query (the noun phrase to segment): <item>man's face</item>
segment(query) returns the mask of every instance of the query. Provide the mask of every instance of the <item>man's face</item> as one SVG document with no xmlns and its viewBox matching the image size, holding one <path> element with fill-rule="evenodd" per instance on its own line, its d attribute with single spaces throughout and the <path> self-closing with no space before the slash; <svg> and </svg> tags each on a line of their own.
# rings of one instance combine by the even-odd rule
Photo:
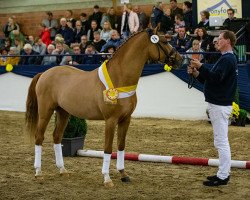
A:
<svg viewBox="0 0 250 200">
<path fill-rule="evenodd" d="M 32 49 L 27 48 L 25 49 L 24 50 L 26 54 L 30 55 L 32 51 Z"/>
<path fill-rule="evenodd" d="M 59 43 L 57 44 L 56 45 L 56 49 L 60 52 L 64 51 L 63 50 L 63 45 Z"/>
<path fill-rule="evenodd" d="M 97 27 L 97 23 L 94 21 L 91 22 L 91 27 L 92 29 L 96 29 Z"/>
<path fill-rule="evenodd" d="M 80 47 L 76 46 L 78 47 L 74 47 L 73 50 L 74 54 L 79 55 L 81 52 Z"/>
<path fill-rule="evenodd" d="M 53 46 L 48 46 L 47 51 L 49 54 L 53 54 L 52 53 L 55 48 L 51 47 Z"/>
<path fill-rule="evenodd" d="M 229 39 L 225 39 L 224 37 L 224 33 L 221 33 L 218 39 L 218 50 L 220 51 L 224 51 L 228 46 L 229 44 L 230 46 L 230 40 Z"/>
<path fill-rule="evenodd" d="M 178 34 L 179 32 L 179 37 L 184 38 L 185 34 L 185 28 L 179 28 Z"/>
<path fill-rule="evenodd" d="M 171 1 L 170 4 L 171 9 L 175 9 L 177 7 L 177 3 L 173 1 Z"/>
<path fill-rule="evenodd" d="M 229 20 L 230 19 L 234 18 L 234 14 L 233 11 L 229 10 L 227 13 L 228 15 Z"/>
<path fill-rule="evenodd" d="M 65 19 L 61 19 L 60 22 L 61 26 L 65 27 L 67 22 L 66 21 Z"/>
<path fill-rule="evenodd" d="M 81 43 L 86 43 L 87 41 L 87 37 L 81 37 Z"/>
</svg>

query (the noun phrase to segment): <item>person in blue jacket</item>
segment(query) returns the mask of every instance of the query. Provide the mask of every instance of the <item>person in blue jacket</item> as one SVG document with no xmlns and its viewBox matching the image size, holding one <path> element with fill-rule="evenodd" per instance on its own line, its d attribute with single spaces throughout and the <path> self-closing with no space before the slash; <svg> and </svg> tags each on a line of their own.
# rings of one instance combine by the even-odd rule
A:
<svg viewBox="0 0 250 200">
<path fill-rule="evenodd" d="M 232 111 L 232 103 L 234 100 L 237 84 L 237 60 L 233 52 L 233 48 L 236 42 L 236 38 L 234 33 L 228 30 L 221 33 L 218 39 L 218 49 L 222 55 L 212 68 L 212 69 L 207 68 L 206 65 L 201 63 L 197 60 L 192 60 L 188 69 L 188 73 L 191 74 L 204 84 L 204 91 L 205 99 L 208 103 L 208 110 L 212 125 L 213 129 L 214 137 L 214 147 L 218 150 L 219 160 L 219 168 L 217 174 L 213 176 L 208 176 L 206 181 L 202 182 L 206 186 L 212 186 L 227 185 L 230 178 L 231 158 L 231 152 L 228 137 L 228 131 L 229 117 Z"/>
</svg>

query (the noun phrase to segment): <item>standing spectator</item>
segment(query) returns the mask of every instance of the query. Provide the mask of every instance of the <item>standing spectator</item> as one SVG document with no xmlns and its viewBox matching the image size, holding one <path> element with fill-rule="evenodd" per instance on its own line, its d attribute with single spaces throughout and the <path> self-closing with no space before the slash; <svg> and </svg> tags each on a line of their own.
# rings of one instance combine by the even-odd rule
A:
<svg viewBox="0 0 250 200">
<path fill-rule="evenodd" d="M 163 7 L 162 2 L 157 2 L 155 6 L 153 7 L 150 20 L 151 26 L 152 28 L 156 28 L 160 22 L 163 15 Z"/>
<path fill-rule="evenodd" d="M 50 30 L 50 34 L 51 40 L 54 40 L 55 38 L 56 32 L 57 34 L 58 23 L 56 19 L 53 19 L 53 15 L 52 12 L 48 11 L 47 13 L 46 11 L 47 18 L 42 20 L 42 24 L 43 24 Z"/>
<path fill-rule="evenodd" d="M 100 33 L 99 31 L 95 31 L 94 34 L 94 39 L 92 43 L 92 45 L 96 48 L 94 49 L 98 52 L 100 52 L 104 44 L 105 46 L 106 42 L 106 41 L 102 39 L 101 40 Z"/>
<path fill-rule="evenodd" d="M 72 43 L 73 39 L 73 30 L 67 26 L 67 22 L 65 18 L 61 18 L 60 23 L 60 27 L 58 31 L 56 32 L 59 34 L 61 34 L 64 39 L 65 42 L 69 47 L 71 43 Z"/>
<path fill-rule="evenodd" d="M 17 30 L 20 31 L 20 27 L 19 26 L 15 21 L 14 17 L 9 17 L 8 20 L 7 24 L 4 26 L 3 31 L 5 35 L 6 39 L 7 38 L 11 35 L 10 34 L 13 30 Z"/>
<path fill-rule="evenodd" d="M 236 38 L 234 33 L 230 31 L 225 31 L 220 34 L 218 42 L 218 48 L 222 55 L 220 58 L 211 69 L 207 68 L 206 64 L 203 64 L 197 60 L 192 60 L 188 69 L 188 73 L 191 74 L 204 84 L 204 91 L 205 99 L 208 103 L 208 110 L 210 119 L 212 124 L 214 136 L 214 145 L 218 152 L 219 158 L 219 168 L 217 174 L 213 176 L 208 176 L 206 181 L 203 182 L 203 185 L 208 186 L 212 186 L 227 185 L 230 178 L 231 160 L 231 153 L 230 146 L 228 138 L 228 131 L 229 117 L 232 112 L 232 102 L 234 101 L 237 85 L 237 60 L 233 52 L 233 48 L 236 42 Z"/>
<path fill-rule="evenodd" d="M 39 65 L 41 60 L 39 58 L 39 53 L 38 53 L 33 50 L 32 51 L 32 47 L 31 45 L 26 43 L 24 46 L 23 50 L 20 55 L 25 55 L 23 58 L 22 56 L 19 62 L 19 65 Z"/>
<path fill-rule="evenodd" d="M 172 45 L 176 50 L 180 52 L 184 52 L 188 50 L 191 46 L 191 38 L 190 36 L 186 34 L 186 30 L 185 27 L 180 27 L 178 31 L 178 34 L 177 35 L 173 37 L 172 44 Z"/>
<path fill-rule="evenodd" d="M 175 20 L 175 16 L 178 14 L 183 15 L 183 10 L 182 9 L 178 7 L 177 2 L 177 0 L 170 0 L 170 4 L 171 14 L 171 19 L 174 24 Z"/>
<path fill-rule="evenodd" d="M 101 12 L 99 6 L 97 5 L 94 6 L 93 14 L 89 16 L 89 20 L 91 23 L 94 19 L 96 21 L 98 30 L 100 27 L 101 29 L 101 22 L 103 13 Z"/>
<path fill-rule="evenodd" d="M 91 22 L 91 27 L 88 32 L 88 34 L 87 32 L 88 41 L 93 41 L 94 37 L 93 33 L 96 31 L 101 31 L 99 28 L 98 30 L 98 26 L 97 21 L 93 20 Z"/>
<path fill-rule="evenodd" d="M 103 27 L 105 21 L 109 21 L 111 25 L 112 30 L 113 29 L 117 29 L 118 25 L 118 18 L 116 14 L 115 15 L 115 11 L 113 7 L 110 7 L 107 12 L 107 14 L 103 15 L 101 22 L 101 26 Z"/>
<path fill-rule="evenodd" d="M 172 22 L 170 14 L 171 12 L 169 8 L 165 8 L 164 10 L 164 14 L 161 19 L 160 23 L 160 27 L 159 31 L 164 32 L 162 33 L 167 33 L 168 31 L 172 31 L 174 26 L 174 24 Z"/>
<path fill-rule="evenodd" d="M 101 35 L 101 39 L 105 40 L 106 41 L 110 39 L 111 37 L 111 32 L 112 30 L 111 25 L 109 21 L 105 21 L 107 22 L 104 22 L 103 28 L 100 34 Z"/>
<path fill-rule="evenodd" d="M 132 6 L 129 2 L 128 4 L 124 4 L 124 11 L 122 16 L 122 20 L 121 31 L 123 38 L 126 39 L 132 34 L 138 31 L 139 25 L 139 20 L 138 15 L 134 12 L 132 10 Z"/>
<path fill-rule="evenodd" d="M 50 43 L 51 45 L 52 40 L 51 42 L 51 37 L 50 33 L 49 28 L 47 28 L 45 24 L 40 24 L 41 30 L 41 31 L 40 35 L 39 35 L 42 41 L 46 46 L 47 47 Z"/>
<path fill-rule="evenodd" d="M 117 30 L 112 30 L 111 33 L 111 37 L 103 47 L 102 46 L 101 52 L 105 52 L 109 46 L 113 46 L 117 48 L 116 49 L 123 43 L 123 40 L 121 39 Z"/>
<path fill-rule="evenodd" d="M 87 18 L 87 14 L 85 13 L 81 13 L 80 16 L 80 20 L 82 24 L 82 29 L 84 33 L 84 35 L 87 35 L 87 33 L 90 28 L 90 23 L 88 19 Z"/>
<path fill-rule="evenodd" d="M 183 19 L 185 23 L 186 29 L 186 30 L 190 32 L 193 32 L 193 18 L 192 7 L 192 3 L 188 1 L 184 1 L 183 4 L 183 14 L 184 12 Z"/>
<path fill-rule="evenodd" d="M 82 35 L 86 35 L 85 31 L 82 29 L 82 24 L 80 20 L 77 20 L 76 23 L 76 27 L 74 31 L 73 42 L 74 43 L 80 43 L 81 41 L 81 39 Z"/>
<path fill-rule="evenodd" d="M 34 37 L 31 35 L 29 35 L 26 41 L 26 43 L 32 44 L 31 45 L 32 47 L 34 44 Z"/>
<path fill-rule="evenodd" d="M 199 28 L 203 27 L 207 30 L 209 29 L 210 25 L 209 26 L 209 21 L 210 13 L 208 11 L 204 10 L 200 12 L 201 20 L 197 26 L 197 28 Z M 196 33 L 198 29 L 196 29 L 195 32 Z"/>
<path fill-rule="evenodd" d="M 67 22 L 71 22 L 72 26 L 72 28 L 75 28 L 75 25 L 76 21 L 73 17 L 73 11 L 71 10 L 67 10 L 65 13 L 65 17 Z"/>
<path fill-rule="evenodd" d="M 223 24 L 223 25 L 227 30 L 229 28 L 232 21 L 236 19 L 236 17 L 234 17 L 235 12 L 234 9 L 231 8 L 230 7 L 227 11 L 228 18 L 226 19 L 225 20 Z"/>
<path fill-rule="evenodd" d="M 10 47 L 10 50 L 8 54 L 9 55 L 14 56 L 12 57 L 7 57 L 6 64 L 18 65 L 20 59 L 19 54 L 19 53 L 16 47 Z"/>
<path fill-rule="evenodd" d="M 51 56 L 53 51 L 55 50 L 55 46 L 51 44 L 50 43 L 47 47 L 46 56 L 44 56 L 44 57 L 41 64 L 44 65 L 56 65 L 56 64 L 55 60 L 56 62 L 55 56 Z"/>
<path fill-rule="evenodd" d="M 139 20 L 139 27 L 138 31 L 140 31 L 146 29 L 148 26 L 149 21 L 148 23 L 148 18 L 145 13 L 146 12 L 143 12 L 139 6 L 134 6 L 134 12 L 137 13 Z"/>
</svg>

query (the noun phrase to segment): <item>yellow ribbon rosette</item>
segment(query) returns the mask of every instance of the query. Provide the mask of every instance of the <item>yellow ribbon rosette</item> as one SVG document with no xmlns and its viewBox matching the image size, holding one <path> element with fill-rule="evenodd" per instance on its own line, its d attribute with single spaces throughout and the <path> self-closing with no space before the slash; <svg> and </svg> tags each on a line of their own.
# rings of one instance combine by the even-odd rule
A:
<svg viewBox="0 0 250 200">
<path fill-rule="evenodd" d="M 167 64 L 164 65 L 164 70 L 170 72 L 172 68 L 172 67 Z"/>
<path fill-rule="evenodd" d="M 7 72 L 11 72 L 13 70 L 13 66 L 11 64 L 7 64 L 6 66 L 6 70 Z"/>
</svg>

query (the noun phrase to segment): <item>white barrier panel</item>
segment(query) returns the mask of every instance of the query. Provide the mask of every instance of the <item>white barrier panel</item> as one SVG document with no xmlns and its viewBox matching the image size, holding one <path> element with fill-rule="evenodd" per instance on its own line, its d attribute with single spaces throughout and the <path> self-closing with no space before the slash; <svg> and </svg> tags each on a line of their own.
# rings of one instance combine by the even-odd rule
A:
<svg viewBox="0 0 250 200">
<path fill-rule="evenodd" d="M 188 90 L 187 84 L 171 73 L 166 72 L 140 78 L 137 90 L 138 102 L 137 106 L 132 116 L 135 117 L 150 117 L 161 118 L 176 119 L 193 120 L 206 119 L 205 111 L 207 106 L 205 102 L 203 93 L 193 88 Z M 20 76 L 12 73 L 6 73 L 0 76 L 0 110 L 21 111 L 25 111 L 25 105 L 28 89 L 31 79 L 24 76 Z"/>
</svg>

